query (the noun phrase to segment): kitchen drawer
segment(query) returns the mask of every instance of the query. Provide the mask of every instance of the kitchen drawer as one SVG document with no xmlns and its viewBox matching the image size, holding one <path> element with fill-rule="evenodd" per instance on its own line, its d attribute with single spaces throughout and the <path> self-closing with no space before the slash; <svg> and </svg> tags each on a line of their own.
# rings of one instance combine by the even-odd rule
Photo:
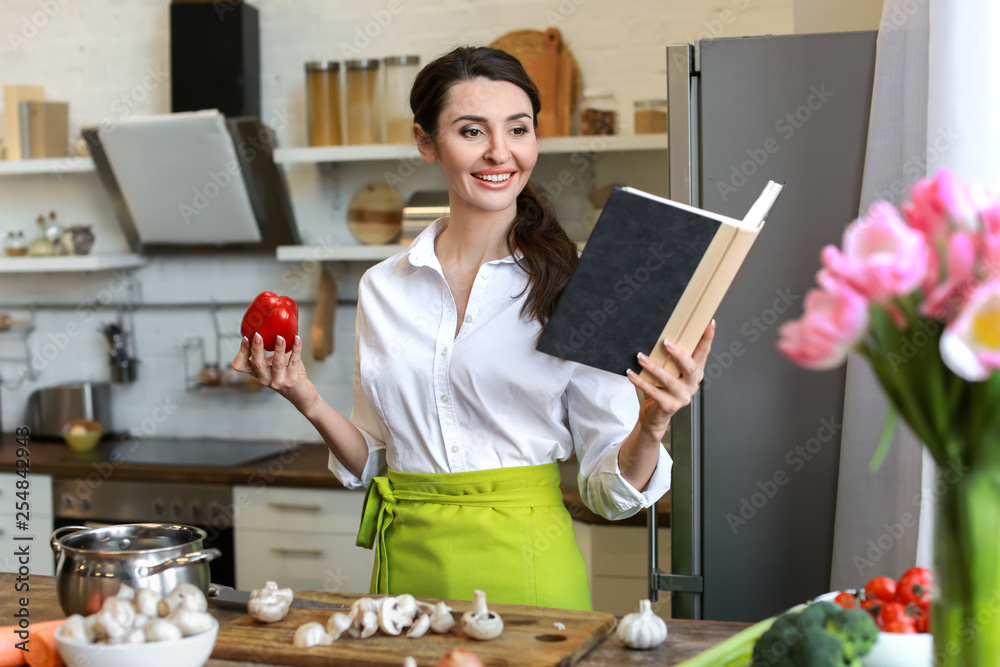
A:
<svg viewBox="0 0 1000 667">
<path fill-rule="evenodd" d="M 27 478 L 29 495 L 30 511 L 32 517 L 37 515 L 51 518 L 53 514 L 52 479 L 50 475 L 28 473 Z M 13 517 L 15 509 L 17 481 L 25 479 L 14 473 L 0 473 L 0 515 L 9 515 Z"/>
<path fill-rule="evenodd" d="M 332 490 L 277 487 L 235 486 L 233 490 L 235 524 L 237 528 L 284 530 L 356 535 L 360 522 L 362 505 L 365 495 L 363 491 Z"/>
<path fill-rule="evenodd" d="M 267 580 L 275 581 L 282 587 L 289 587 L 296 591 L 307 590 L 319 590 L 329 592 L 368 592 L 375 552 L 355 546 L 355 535 L 337 535 L 243 529 L 237 529 L 235 536 L 236 578 L 237 587 L 243 589 L 261 588 Z"/>
</svg>

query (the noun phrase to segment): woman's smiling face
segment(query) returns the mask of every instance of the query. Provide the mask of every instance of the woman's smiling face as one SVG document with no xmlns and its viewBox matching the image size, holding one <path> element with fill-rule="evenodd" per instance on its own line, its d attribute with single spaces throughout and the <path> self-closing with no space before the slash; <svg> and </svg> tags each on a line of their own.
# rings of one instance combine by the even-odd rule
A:
<svg viewBox="0 0 1000 667">
<path fill-rule="evenodd" d="M 440 162 L 449 190 L 453 216 L 463 209 L 469 211 L 510 212 L 511 218 L 516 210 L 516 198 L 528 181 L 538 156 L 538 145 L 533 126 L 532 106 L 528 95 L 518 86 L 508 82 L 476 78 L 456 83 L 451 87 L 446 104 L 440 115 L 436 140 L 432 145 L 420 148 L 424 155 Z"/>
</svg>

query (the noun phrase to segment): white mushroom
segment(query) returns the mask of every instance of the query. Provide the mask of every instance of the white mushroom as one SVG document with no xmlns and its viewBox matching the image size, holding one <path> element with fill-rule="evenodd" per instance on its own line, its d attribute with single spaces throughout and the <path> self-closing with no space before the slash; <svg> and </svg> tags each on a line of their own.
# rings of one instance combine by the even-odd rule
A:
<svg viewBox="0 0 1000 667">
<path fill-rule="evenodd" d="M 294 646 L 301 648 L 309 648 L 315 646 L 332 644 L 334 640 L 329 634 L 327 634 L 323 625 L 317 622 L 308 622 L 298 628 L 295 632 L 293 639 Z"/>
<path fill-rule="evenodd" d="M 399 611 L 409 616 L 410 620 L 413 621 L 416 617 L 418 608 L 418 602 L 414 596 L 410 594 L 400 594 L 396 599 Z"/>
<path fill-rule="evenodd" d="M 406 627 L 412 624 L 413 617 L 405 610 L 401 606 L 397 597 L 388 597 L 383 599 L 378 615 L 379 617 L 379 625 L 383 632 L 388 635 L 398 635 Z M 413 610 L 416 610 L 415 602 L 410 595 Z"/>
<path fill-rule="evenodd" d="M 462 617 L 462 627 L 466 635 L 476 640 L 490 640 L 499 636 L 503 629 L 503 622 L 500 616 L 488 609 L 485 592 L 477 589 L 474 593 L 474 610 L 465 613 Z"/>
<path fill-rule="evenodd" d="M 416 661 L 412 656 L 407 656 L 404 660 L 403 667 L 419 667 Z"/>
<path fill-rule="evenodd" d="M 158 604 L 161 599 L 160 595 L 156 590 L 145 588 L 141 588 L 136 591 L 133 603 L 138 613 L 150 617 L 158 616 Z"/>
<path fill-rule="evenodd" d="M 144 627 L 143 629 L 147 642 L 169 641 L 181 639 L 183 635 L 181 631 L 177 626 L 165 619 L 161 618 L 151 619 Z"/>
<path fill-rule="evenodd" d="M 140 629 L 144 627 L 151 619 L 151 617 L 141 613 L 137 613 L 134 620 L 132 625 L 132 629 Z"/>
<path fill-rule="evenodd" d="M 327 620 L 326 629 L 327 633 L 332 637 L 334 641 L 340 638 L 343 633 L 349 630 L 354 620 L 348 615 L 341 612 L 336 612 Z"/>
<path fill-rule="evenodd" d="M 132 600 L 134 599 L 136 594 L 136 590 L 132 587 L 125 584 L 121 584 L 117 593 L 116 592 L 116 597 Z"/>
<path fill-rule="evenodd" d="M 406 634 L 410 638 L 419 638 L 425 635 L 431 624 L 431 617 L 427 614 L 421 614 L 417 619 L 410 627 Z"/>
<path fill-rule="evenodd" d="M 378 629 L 378 622 L 377 611 L 379 607 L 373 598 L 367 597 L 363 597 L 358 599 L 352 604 L 349 616 L 352 618 L 352 625 L 349 631 L 350 636 L 357 638 L 362 636 L 362 632 L 368 628 L 371 623 L 370 618 L 374 618 L 375 631 Z M 373 631 L 366 636 L 370 636 L 375 632 Z"/>
<path fill-rule="evenodd" d="M 434 607 L 431 616 L 431 629 L 435 632 L 441 634 L 448 633 L 455 624 L 455 620 L 451 612 L 451 608 L 443 602 L 438 602 Z"/>
<path fill-rule="evenodd" d="M 93 641 L 94 637 L 92 629 L 82 615 L 76 614 L 71 614 L 64 622 L 61 629 L 60 634 L 62 638 L 69 640 L 89 643 Z"/>
<path fill-rule="evenodd" d="M 182 608 L 202 612 L 207 611 L 207 600 L 202 590 L 193 584 L 183 583 L 177 586 L 165 597 L 159 601 L 157 608 L 159 616 L 165 617 L 177 609 Z"/>
<path fill-rule="evenodd" d="M 250 596 L 251 599 L 258 597 L 266 597 L 272 595 L 276 596 L 290 606 L 294 598 L 294 593 L 291 588 L 279 588 L 277 583 L 273 581 L 267 581 L 262 589 L 252 589 Z"/>
<path fill-rule="evenodd" d="M 99 641 L 105 641 L 109 643 L 119 643 L 132 627 L 136 614 L 130 600 L 113 596 L 105 599 L 100 610 L 95 615 L 93 630 L 95 638 Z"/>
<path fill-rule="evenodd" d="M 177 609 L 168 616 L 167 620 L 177 626 L 185 637 L 199 634 L 208 630 L 214 625 L 214 620 L 212 616 L 205 612 L 192 611 L 188 609 Z"/>
<path fill-rule="evenodd" d="M 145 643 L 146 641 L 144 630 L 140 628 L 133 628 L 122 638 L 121 643 L 126 644 L 136 644 Z"/>
<path fill-rule="evenodd" d="M 367 612 L 363 615 L 361 625 L 360 638 L 363 639 L 369 638 L 377 632 L 379 628 L 378 616 L 376 612 Z"/>
<path fill-rule="evenodd" d="M 556 630 L 562 631 L 566 629 L 566 627 L 564 623 L 560 622 L 554 622 L 553 625 Z"/>
<path fill-rule="evenodd" d="M 287 614 L 290 608 L 288 603 L 277 595 L 271 594 L 251 598 L 248 602 L 247 606 L 249 615 L 256 620 L 265 623 L 274 623 L 283 619 Z"/>
</svg>

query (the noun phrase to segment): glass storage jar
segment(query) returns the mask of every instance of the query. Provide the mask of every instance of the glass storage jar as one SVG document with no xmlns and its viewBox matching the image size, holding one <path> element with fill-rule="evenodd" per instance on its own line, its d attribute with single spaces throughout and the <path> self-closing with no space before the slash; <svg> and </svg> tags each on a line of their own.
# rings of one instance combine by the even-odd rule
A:
<svg viewBox="0 0 1000 667">
<path fill-rule="evenodd" d="M 613 92 L 609 91 L 585 90 L 583 94 L 583 100 L 581 104 L 580 119 L 580 135 L 614 135 L 617 131 L 617 103 Z"/>
<path fill-rule="evenodd" d="M 346 60 L 347 143 L 353 145 L 382 143 L 382 138 L 379 112 L 378 77 L 380 61 L 375 59 Z"/>
<path fill-rule="evenodd" d="M 340 63 L 333 61 L 324 60 L 305 63 L 306 78 L 308 135 L 310 146 L 324 146 L 339 145 L 343 143 L 341 127 L 340 88 Z"/>
<path fill-rule="evenodd" d="M 386 142 L 392 144 L 400 144 L 413 143 L 413 119 L 409 103 L 409 97 L 413 82 L 419 70 L 419 56 L 413 55 L 385 57 L 384 61 L 385 94 L 383 100 L 383 107 L 386 129 Z"/>
<path fill-rule="evenodd" d="M 27 254 L 27 243 L 22 230 L 13 230 L 7 232 L 4 245 L 5 254 L 12 257 L 17 256 L 23 256 Z"/>
<path fill-rule="evenodd" d="M 667 99 L 651 99 L 649 100 L 635 100 L 634 105 L 634 128 L 635 134 L 661 134 L 667 132 Z"/>
</svg>

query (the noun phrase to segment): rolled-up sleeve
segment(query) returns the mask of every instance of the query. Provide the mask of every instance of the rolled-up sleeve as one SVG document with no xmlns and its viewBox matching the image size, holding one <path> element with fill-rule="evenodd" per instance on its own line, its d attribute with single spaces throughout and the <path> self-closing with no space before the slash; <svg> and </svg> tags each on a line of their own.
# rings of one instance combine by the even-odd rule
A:
<svg viewBox="0 0 1000 667">
<path fill-rule="evenodd" d="M 566 389 L 567 416 L 579 465 L 578 484 L 582 499 L 591 510 L 611 520 L 626 518 L 653 504 L 669 490 L 672 460 L 664 447 L 660 445 L 657 465 L 644 491 L 639 491 L 622 476 L 618 461 L 618 454 L 623 441 L 633 428 L 638 418 L 639 404 L 634 386 L 623 376 L 619 376 L 578 364 Z"/>
<path fill-rule="evenodd" d="M 328 465 L 329 469 L 346 489 L 358 489 L 365 488 L 373 477 L 384 474 L 386 467 L 385 450 L 386 444 L 386 428 L 375 407 L 363 390 L 360 368 L 360 347 L 365 323 L 362 309 L 358 307 L 356 323 L 354 377 L 353 382 L 353 406 L 350 421 L 359 429 L 367 444 L 368 456 L 360 478 L 353 473 L 331 452 Z"/>
</svg>

